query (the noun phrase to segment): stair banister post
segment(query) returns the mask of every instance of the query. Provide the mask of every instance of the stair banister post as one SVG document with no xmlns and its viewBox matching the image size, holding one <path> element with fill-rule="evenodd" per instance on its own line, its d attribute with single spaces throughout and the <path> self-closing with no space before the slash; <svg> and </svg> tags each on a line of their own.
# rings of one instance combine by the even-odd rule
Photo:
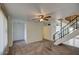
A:
<svg viewBox="0 0 79 59">
<path fill-rule="evenodd" d="M 76 30 L 77 28 L 77 16 L 76 18 Z"/>
</svg>

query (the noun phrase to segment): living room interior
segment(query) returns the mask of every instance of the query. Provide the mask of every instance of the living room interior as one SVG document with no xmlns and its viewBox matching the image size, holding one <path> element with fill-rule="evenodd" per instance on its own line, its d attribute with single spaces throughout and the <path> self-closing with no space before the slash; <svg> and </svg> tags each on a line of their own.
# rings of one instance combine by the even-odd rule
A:
<svg viewBox="0 0 79 59">
<path fill-rule="evenodd" d="M 79 6 L 78 8 L 79 4 L 79 3 L 0 3 L 0 29 L 1 27 L 0 34 L 0 54 L 3 55 L 79 55 Z"/>
</svg>

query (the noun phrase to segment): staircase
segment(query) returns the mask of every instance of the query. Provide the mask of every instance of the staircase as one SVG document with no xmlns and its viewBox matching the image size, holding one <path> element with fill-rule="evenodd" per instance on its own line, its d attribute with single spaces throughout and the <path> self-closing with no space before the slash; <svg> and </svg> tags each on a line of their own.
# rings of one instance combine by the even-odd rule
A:
<svg viewBox="0 0 79 59">
<path fill-rule="evenodd" d="M 79 35 L 79 16 L 76 16 L 73 20 L 66 25 L 67 26 L 62 27 L 62 29 L 54 34 L 53 36 L 54 42 L 55 40 L 54 45 L 58 45 L 73 38 L 78 35 Z"/>
</svg>

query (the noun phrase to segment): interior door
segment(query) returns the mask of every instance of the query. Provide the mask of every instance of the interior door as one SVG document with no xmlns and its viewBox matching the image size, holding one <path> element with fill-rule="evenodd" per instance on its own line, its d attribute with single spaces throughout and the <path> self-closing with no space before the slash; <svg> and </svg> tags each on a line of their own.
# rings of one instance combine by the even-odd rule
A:
<svg viewBox="0 0 79 59">
<path fill-rule="evenodd" d="M 13 26 L 13 39 L 14 41 L 23 40 L 25 39 L 24 35 L 25 36 L 24 30 L 25 32 L 25 28 L 23 23 L 14 23 Z"/>
<path fill-rule="evenodd" d="M 50 32 L 50 26 L 44 26 L 43 29 L 43 38 L 46 39 L 50 40 L 51 37 Z"/>
</svg>

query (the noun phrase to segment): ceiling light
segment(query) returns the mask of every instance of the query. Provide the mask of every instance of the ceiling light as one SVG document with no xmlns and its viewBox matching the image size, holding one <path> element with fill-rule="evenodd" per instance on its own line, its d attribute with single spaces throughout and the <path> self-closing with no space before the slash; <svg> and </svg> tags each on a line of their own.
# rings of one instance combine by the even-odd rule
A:
<svg viewBox="0 0 79 59">
<path fill-rule="evenodd" d="M 42 19 L 40 19 L 40 22 L 45 21 Z"/>
</svg>

